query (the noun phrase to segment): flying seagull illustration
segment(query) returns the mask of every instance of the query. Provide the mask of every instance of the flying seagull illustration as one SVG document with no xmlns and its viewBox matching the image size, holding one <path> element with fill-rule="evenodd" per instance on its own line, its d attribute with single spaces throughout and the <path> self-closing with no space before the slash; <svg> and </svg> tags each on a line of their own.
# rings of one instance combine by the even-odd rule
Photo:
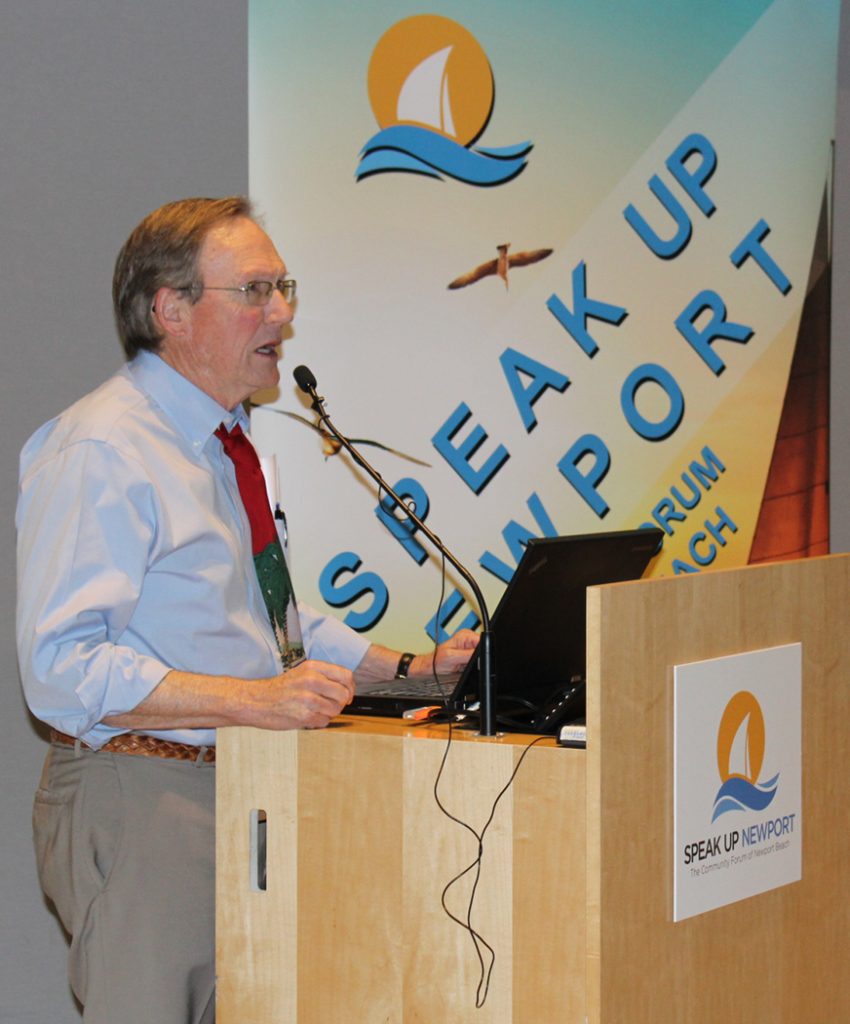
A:
<svg viewBox="0 0 850 1024">
<path fill-rule="evenodd" d="M 553 253 L 553 249 L 547 248 L 508 254 L 510 243 L 504 243 L 496 246 L 499 253 L 497 258 L 482 264 L 471 271 L 458 277 L 446 286 L 451 290 L 459 289 L 474 283 L 486 277 L 493 275 L 500 277 L 508 289 L 508 271 L 512 268 L 532 264 L 544 259 Z"/>
<path fill-rule="evenodd" d="M 326 459 L 339 453 L 342 447 L 341 443 L 323 427 L 304 416 L 290 411 L 267 406 L 261 406 L 251 403 L 251 408 L 262 408 L 293 419 L 303 424 L 318 433 L 322 439 L 323 453 Z M 350 438 L 351 443 L 372 446 L 416 464 L 430 468 L 430 464 L 422 460 L 389 447 L 377 441 L 363 438 Z"/>
</svg>

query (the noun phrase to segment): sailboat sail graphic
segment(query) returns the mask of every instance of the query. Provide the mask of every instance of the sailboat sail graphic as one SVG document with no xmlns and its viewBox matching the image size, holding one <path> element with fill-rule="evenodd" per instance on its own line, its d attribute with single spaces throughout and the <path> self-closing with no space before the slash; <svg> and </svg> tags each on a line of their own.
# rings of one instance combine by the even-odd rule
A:
<svg viewBox="0 0 850 1024">
<path fill-rule="evenodd" d="M 397 100 L 397 118 L 399 122 L 413 122 L 437 129 L 453 138 L 456 134 L 449 98 L 446 66 L 453 47 L 449 46 L 434 53 L 412 69 L 402 86 Z"/>
<path fill-rule="evenodd" d="M 730 774 L 741 776 L 748 779 L 752 779 L 750 772 L 750 721 L 751 717 L 748 713 L 736 732 L 729 755 Z"/>
</svg>

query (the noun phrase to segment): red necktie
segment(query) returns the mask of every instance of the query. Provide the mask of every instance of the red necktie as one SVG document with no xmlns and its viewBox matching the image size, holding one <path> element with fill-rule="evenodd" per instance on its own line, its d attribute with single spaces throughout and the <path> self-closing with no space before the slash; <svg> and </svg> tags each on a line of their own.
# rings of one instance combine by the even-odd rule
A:
<svg viewBox="0 0 850 1024">
<path fill-rule="evenodd" d="M 222 423 L 215 432 L 223 444 L 224 450 L 234 464 L 238 487 L 250 524 L 252 539 L 252 553 L 256 556 L 278 537 L 269 503 L 264 479 L 258 457 L 253 446 L 244 434 L 240 425 L 236 424 L 229 434 Z"/>
<path fill-rule="evenodd" d="M 290 667 L 305 657 L 296 609 L 294 592 L 270 507 L 263 475 L 256 452 L 238 424 L 228 433 L 223 424 L 215 431 L 234 467 L 238 488 L 250 524 L 254 564 L 271 623 L 275 633 L 284 668 Z"/>
</svg>

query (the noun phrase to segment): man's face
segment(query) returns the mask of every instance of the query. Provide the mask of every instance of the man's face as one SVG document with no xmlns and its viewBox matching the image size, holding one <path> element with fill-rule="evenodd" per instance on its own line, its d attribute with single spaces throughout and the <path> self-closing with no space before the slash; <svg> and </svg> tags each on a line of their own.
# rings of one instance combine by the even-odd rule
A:
<svg viewBox="0 0 850 1024">
<path fill-rule="evenodd" d="M 209 290 L 216 288 L 237 288 L 251 281 L 276 281 L 285 275 L 286 267 L 267 234 L 248 218 L 234 218 L 211 229 L 201 247 L 198 266 L 201 280 L 206 287 L 198 301 L 192 305 L 187 298 L 182 307 L 184 318 L 181 334 L 163 339 L 159 354 L 176 369 L 227 409 L 232 409 L 258 390 L 276 387 L 279 380 L 278 362 L 282 328 L 293 320 L 293 310 L 276 289 L 266 306 L 251 306 L 242 292 Z"/>
</svg>

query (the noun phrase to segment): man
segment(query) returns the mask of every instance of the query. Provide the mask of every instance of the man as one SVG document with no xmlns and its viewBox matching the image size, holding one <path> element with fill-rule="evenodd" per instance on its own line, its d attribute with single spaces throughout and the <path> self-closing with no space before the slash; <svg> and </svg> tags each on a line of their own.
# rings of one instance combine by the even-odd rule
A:
<svg viewBox="0 0 850 1024">
<path fill-rule="evenodd" d="M 276 386 L 281 332 L 291 321 L 293 288 L 284 263 L 243 198 L 180 200 L 151 213 L 132 233 L 117 260 L 112 288 L 118 329 L 129 361 L 114 377 L 36 432 L 22 451 L 18 514 L 18 645 L 23 686 L 32 713 L 52 727 L 51 743 L 33 813 L 39 879 L 71 936 L 69 966 L 72 988 L 84 1006 L 84 1020 L 101 1024 L 195 1024 L 214 1020 L 214 944 L 213 867 L 215 729 L 234 724 L 276 729 L 323 727 L 351 701 L 357 679 L 391 677 L 401 663 L 412 676 L 429 674 L 434 654 L 411 656 L 369 643 L 336 620 L 299 604 L 297 617 L 284 614 L 267 591 L 286 597 L 292 590 L 275 536 L 256 537 L 271 521 L 267 502 L 259 512 L 246 492 L 243 473 L 256 473 L 256 455 L 239 432 L 249 424 L 242 404 L 255 391 Z M 455 671 L 468 661 L 477 639 L 465 630 L 436 649 L 437 670 Z M 278 574 L 274 586 L 259 585 L 258 571 Z"/>
</svg>

